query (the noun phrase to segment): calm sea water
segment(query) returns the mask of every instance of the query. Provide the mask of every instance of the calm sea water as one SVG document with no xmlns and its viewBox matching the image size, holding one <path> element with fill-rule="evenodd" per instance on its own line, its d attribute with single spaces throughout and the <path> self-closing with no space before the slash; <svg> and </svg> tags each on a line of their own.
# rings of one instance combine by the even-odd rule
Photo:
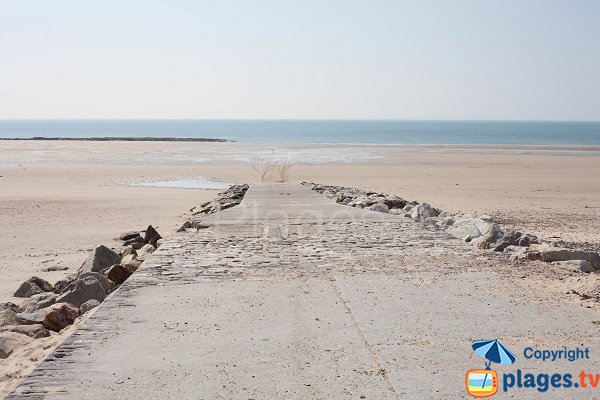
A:
<svg viewBox="0 0 600 400">
<path fill-rule="evenodd" d="M 0 137 L 13 137 L 24 138 L 40 136 L 51 137 L 116 137 L 120 136 L 143 137 L 187 137 L 216 138 L 247 142 L 348 143 L 399 144 L 493 144 L 572 145 L 600 145 L 600 122 L 540 122 L 476 121 L 383 121 L 359 120 L 173 120 L 0 120 Z"/>
</svg>

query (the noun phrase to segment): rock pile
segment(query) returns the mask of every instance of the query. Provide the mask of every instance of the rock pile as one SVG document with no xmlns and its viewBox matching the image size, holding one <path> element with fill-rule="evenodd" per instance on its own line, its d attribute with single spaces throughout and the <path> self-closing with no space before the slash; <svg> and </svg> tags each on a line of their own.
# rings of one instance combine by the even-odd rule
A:
<svg viewBox="0 0 600 400">
<path fill-rule="evenodd" d="M 454 237 L 471 243 L 480 249 L 506 253 L 514 263 L 526 260 L 537 260 L 569 266 L 579 271 L 586 272 L 592 272 L 600 270 L 600 254 L 593 251 L 577 249 L 556 247 L 551 243 L 543 241 L 531 233 L 523 233 L 510 229 L 503 228 L 493 222 L 493 218 L 486 215 L 477 216 L 470 214 L 450 213 L 433 207 L 426 203 L 419 203 L 415 201 L 407 201 L 397 196 L 365 191 L 354 188 L 326 185 L 304 182 L 303 184 L 318 192 L 327 196 L 339 203 L 354 207 L 366 208 L 374 211 L 398 215 L 441 229 Z"/>
<path fill-rule="evenodd" d="M 145 231 L 126 232 L 119 237 L 123 244 L 122 250 L 115 250 L 103 245 L 97 246 L 89 255 L 76 274 L 72 274 L 60 280 L 54 285 L 38 277 L 32 277 L 21 284 L 14 295 L 26 299 L 21 305 L 10 303 L 0 304 L 0 339 L 9 344 L 11 351 L 0 352 L 0 358 L 9 356 L 20 341 L 4 339 L 16 334 L 37 338 L 47 337 L 60 331 L 74 323 L 79 316 L 83 315 L 99 305 L 105 298 L 134 273 L 162 242 L 161 236 L 151 224 Z"/>
<path fill-rule="evenodd" d="M 249 187 L 246 183 L 239 185 L 233 185 L 223 192 L 218 193 L 218 197 L 212 201 L 203 203 L 198 206 L 191 209 L 192 215 L 209 214 L 230 208 L 240 204 L 245 194 Z"/>
</svg>

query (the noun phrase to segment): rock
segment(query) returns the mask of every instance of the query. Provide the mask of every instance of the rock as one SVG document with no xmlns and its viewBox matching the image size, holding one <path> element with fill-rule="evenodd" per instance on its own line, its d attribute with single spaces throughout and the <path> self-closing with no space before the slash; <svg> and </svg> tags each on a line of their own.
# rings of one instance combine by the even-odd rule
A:
<svg viewBox="0 0 600 400">
<path fill-rule="evenodd" d="M 561 261 L 576 260 L 584 260 L 589 262 L 594 269 L 600 269 L 600 254 L 594 252 L 590 252 L 579 250 L 574 249 L 554 248 L 551 248 L 540 251 L 540 256 L 541 260 L 545 262 Z"/>
<path fill-rule="evenodd" d="M 144 244 L 144 240 L 141 236 L 137 236 L 135 237 L 124 241 L 123 245 L 125 246 L 129 246 L 137 243 Z"/>
<path fill-rule="evenodd" d="M 122 233 L 119 237 L 120 240 L 125 241 L 138 237 L 140 237 L 140 233 L 137 231 L 130 231 L 128 232 Z"/>
<path fill-rule="evenodd" d="M 106 294 L 107 294 L 113 291 L 115 287 L 115 284 L 103 274 L 98 272 L 87 272 L 79 275 L 78 278 L 81 279 L 86 278 L 84 277 L 90 276 L 96 279 L 102 286 Z"/>
<path fill-rule="evenodd" d="M 28 281 L 24 281 L 20 286 L 14 294 L 14 297 L 18 297 L 25 298 L 41 293 L 43 293 L 43 290 L 33 283 L 32 283 Z"/>
<path fill-rule="evenodd" d="M 439 225 L 441 228 L 445 228 L 453 225 L 455 221 L 453 217 L 446 217 L 441 220 Z"/>
<path fill-rule="evenodd" d="M 5 359 L 9 357 L 13 352 L 26 345 L 30 343 L 31 339 L 28 338 L 24 335 L 18 333 L 10 332 L 4 332 L 0 337 L 0 359 Z"/>
<path fill-rule="evenodd" d="M 161 239 L 162 238 L 158 232 L 156 231 L 152 225 L 149 225 L 147 229 L 146 230 L 144 238 L 144 243 L 149 244 L 151 244 L 156 247 L 157 241 Z"/>
<path fill-rule="evenodd" d="M 100 305 L 100 302 L 94 299 L 93 299 L 83 303 L 80 307 L 80 315 L 84 315 L 84 314 Z"/>
<path fill-rule="evenodd" d="M 22 304 L 20 308 L 24 311 L 22 312 L 31 313 L 40 309 L 45 308 L 55 303 L 58 295 L 52 292 L 45 292 L 32 296 Z"/>
<path fill-rule="evenodd" d="M 143 261 L 144 261 L 149 258 L 156 249 L 155 248 L 152 244 L 147 244 L 138 250 L 138 252 L 137 259 Z"/>
<path fill-rule="evenodd" d="M 101 245 L 94 249 L 82 266 L 81 269 L 82 272 L 99 272 L 102 270 L 120 262 L 121 257 L 117 253 L 105 246 Z"/>
<path fill-rule="evenodd" d="M 29 281 L 35 284 L 39 287 L 45 292 L 52 292 L 53 290 L 53 286 L 47 281 L 41 278 L 37 277 L 34 276 L 29 279 Z"/>
<path fill-rule="evenodd" d="M 480 215 L 479 218 L 480 219 L 486 222 L 488 222 L 492 223 L 493 221 L 493 217 L 492 217 L 488 215 Z"/>
<path fill-rule="evenodd" d="M 18 312 L 19 310 L 19 306 L 16 304 L 11 302 L 7 302 L 5 303 L 1 303 L 0 306 L 0 311 L 6 310 L 10 310 L 14 312 Z"/>
<path fill-rule="evenodd" d="M 478 238 L 488 232 L 492 228 L 493 224 L 482 220 L 478 218 L 472 218 L 468 219 L 461 219 L 457 220 L 448 228 L 444 231 L 457 238 L 461 239 L 469 235 L 473 239 Z"/>
<path fill-rule="evenodd" d="M 136 250 L 132 247 L 126 247 L 121 253 L 121 258 L 131 255 L 135 255 L 137 254 Z"/>
<path fill-rule="evenodd" d="M 0 328 L 0 332 L 13 332 L 29 336 L 30 337 L 35 338 L 50 337 L 50 332 L 41 324 L 35 324 L 31 325 L 13 325 L 5 326 Z"/>
<path fill-rule="evenodd" d="M 192 225 L 190 221 L 186 221 L 177 231 L 178 232 L 184 232 L 188 229 L 192 227 Z"/>
<path fill-rule="evenodd" d="M 585 260 L 571 260 L 567 261 L 559 261 L 551 263 L 561 266 L 566 267 L 570 269 L 583 272 L 588 273 L 594 272 L 595 270 L 589 262 Z"/>
<path fill-rule="evenodd" d="M 389 213 L 389 208 L 386 204 L 382 203 L 375 203 L 369 207 L 369 210 L 384 213 Z"/>
<path fill-rule="evenodd" d="M 156 244 L 156 246 L 157 248 L 161 246 L 165 241 L 165 239 L 159 239 Z"/>
<path fill-rule="evenodd" d="M 401 209 L 395 208 L 389 210 L 389 214 L 396 215 L 403 215 L 404 213 Z"/>
<path fill-rule="evenodd" d="M 118 285 L 122 284 L 126 280 L 132 275 L 132 271 L 124 266 L 119 264 L 117 264 L 112 266 L 107 270 L 106 275 L 108 279 L 114 282 Z"/>
<path fill-rule="evenodd" d="M 123 257 L 120 264 L 131 270 L 131 272 L 135 272 L 141 265 L 142 263 L 143 262 L 138 260 L 136 255 L 128 255 L 130 256 Z"/>
<path fill-rule="evenodd" d="M 74 281 L 77 277 L 77 275 L 73 274 L 71 274 L 56 282 L 54 286 L 54 293 L 59 294 L 63 293 L 66 289 L 68 285 Z"/>
<path fill-rule="evenodd" d="M 46 313 L 43 325 L 48 329 L 58 332 L 68 326 L 74 323 L 74 322 L 79 316 L 79 309 L 68 303 L 57 303 L 49 308 Z"/>
<path fill-rule="evenodd" d="M 27 298 L 39 293 L 46 292 L 50 292 L 54 290 L 51 284 L 43 279 L 34 276 L 23 282 L 14 294 L 15 297 Z"/>
<path fill-rule="evenodd" d="M 0 326 L 12 325 L 19 324 L 18 320 L 16 316 L 16 312 L 10 309 L 6 309 L 1 311 L 0 312 Z"/>
<path fill-rule="evenodd" d="M 45 309 L 41 309 L 31 312 L 24 312 L 16 314 L 17 322 L 22 325 L 28 325 L 39 324 L 43 323 L 45 314 Z"/>
<path fill-rule="evenodd" d="M 426 203 L 423 203 L 411 209 L 411 218 L 418 222 L 424 222 L 427 218 L 432 217 L 436 217 L 438 214 L 437 210 L 436 210 Z"/>
<path fill-rule="evenodd" d="M 56 301 L 58 303 L 69 303 L 76 307 L 80 306 L 88 300 L 95 299 L 101 302 L 106 298 L 106 293 L 100 282 L 94 276 L 86 276 L 82 278 L 79 278 L 70 284 L 65 292 L 58 297 Z"/>
<path fill-rule="evenodd" d="M 51 266 L 47 268 L 42 269 L 43 272 L 49 272 L 60 271 L 64 271 L 69 269 L 69 267 L 56 265 L 57 266 Z"/>
</svg>

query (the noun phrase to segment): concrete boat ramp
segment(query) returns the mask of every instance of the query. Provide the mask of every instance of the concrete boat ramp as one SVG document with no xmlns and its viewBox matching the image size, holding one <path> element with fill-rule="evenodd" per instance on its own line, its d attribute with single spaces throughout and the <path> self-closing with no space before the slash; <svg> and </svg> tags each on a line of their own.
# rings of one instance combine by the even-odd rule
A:
<svg viewBox="0 0 600 400">
<path fill-rule="evenodd" d="M 470 348 L 472 339 L 499 339 L 517 355 L 516 365 L 496 365 L 499 374 L 522 369 L 531 372 L 578 372 L 582 367 L 600 373 L 597 311 L 581 307 L 573 298 L 547 298 L 537 283 L 519 277 L 501 256 L 489 255 L 438 230 L 400 217 L 341 205 L 299 184 L 252 184 L 241 205 L 200 219 L 203 229 L 178 233 L 168 238 L 152 258 L 103 303 L 90 318 L 9 395 L 11 399 L 466 399 L 465 372 L 485 364 Z M 590 347 L 592 360 L 550 364 L 522 357 L 524 347 L 551 348 L 579 346 Z M 594 390 L 548 390 L 543 398 L 596 398 Z M 535 390 L 516 389 L 497 398 L 542 398 Z"/>
</svg>

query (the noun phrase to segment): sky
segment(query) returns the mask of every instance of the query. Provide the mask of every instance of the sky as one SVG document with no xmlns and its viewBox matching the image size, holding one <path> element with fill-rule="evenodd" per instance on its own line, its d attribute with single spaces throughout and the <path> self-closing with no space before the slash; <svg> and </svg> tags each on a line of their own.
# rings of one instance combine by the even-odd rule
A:
<svg viewBox="0 0 600 400">
<path fill-rule="evenodd" d="M 509 120 L 600 120 L 600 1 L 594 0 L 401 1 L 307 0 L 297 1 L 105 0 L 101 2 L 29 0 L 25 1 L 0 0 L 0 119 L 95 118 L 305 119 L 444 119 Z"/>
</svg>

